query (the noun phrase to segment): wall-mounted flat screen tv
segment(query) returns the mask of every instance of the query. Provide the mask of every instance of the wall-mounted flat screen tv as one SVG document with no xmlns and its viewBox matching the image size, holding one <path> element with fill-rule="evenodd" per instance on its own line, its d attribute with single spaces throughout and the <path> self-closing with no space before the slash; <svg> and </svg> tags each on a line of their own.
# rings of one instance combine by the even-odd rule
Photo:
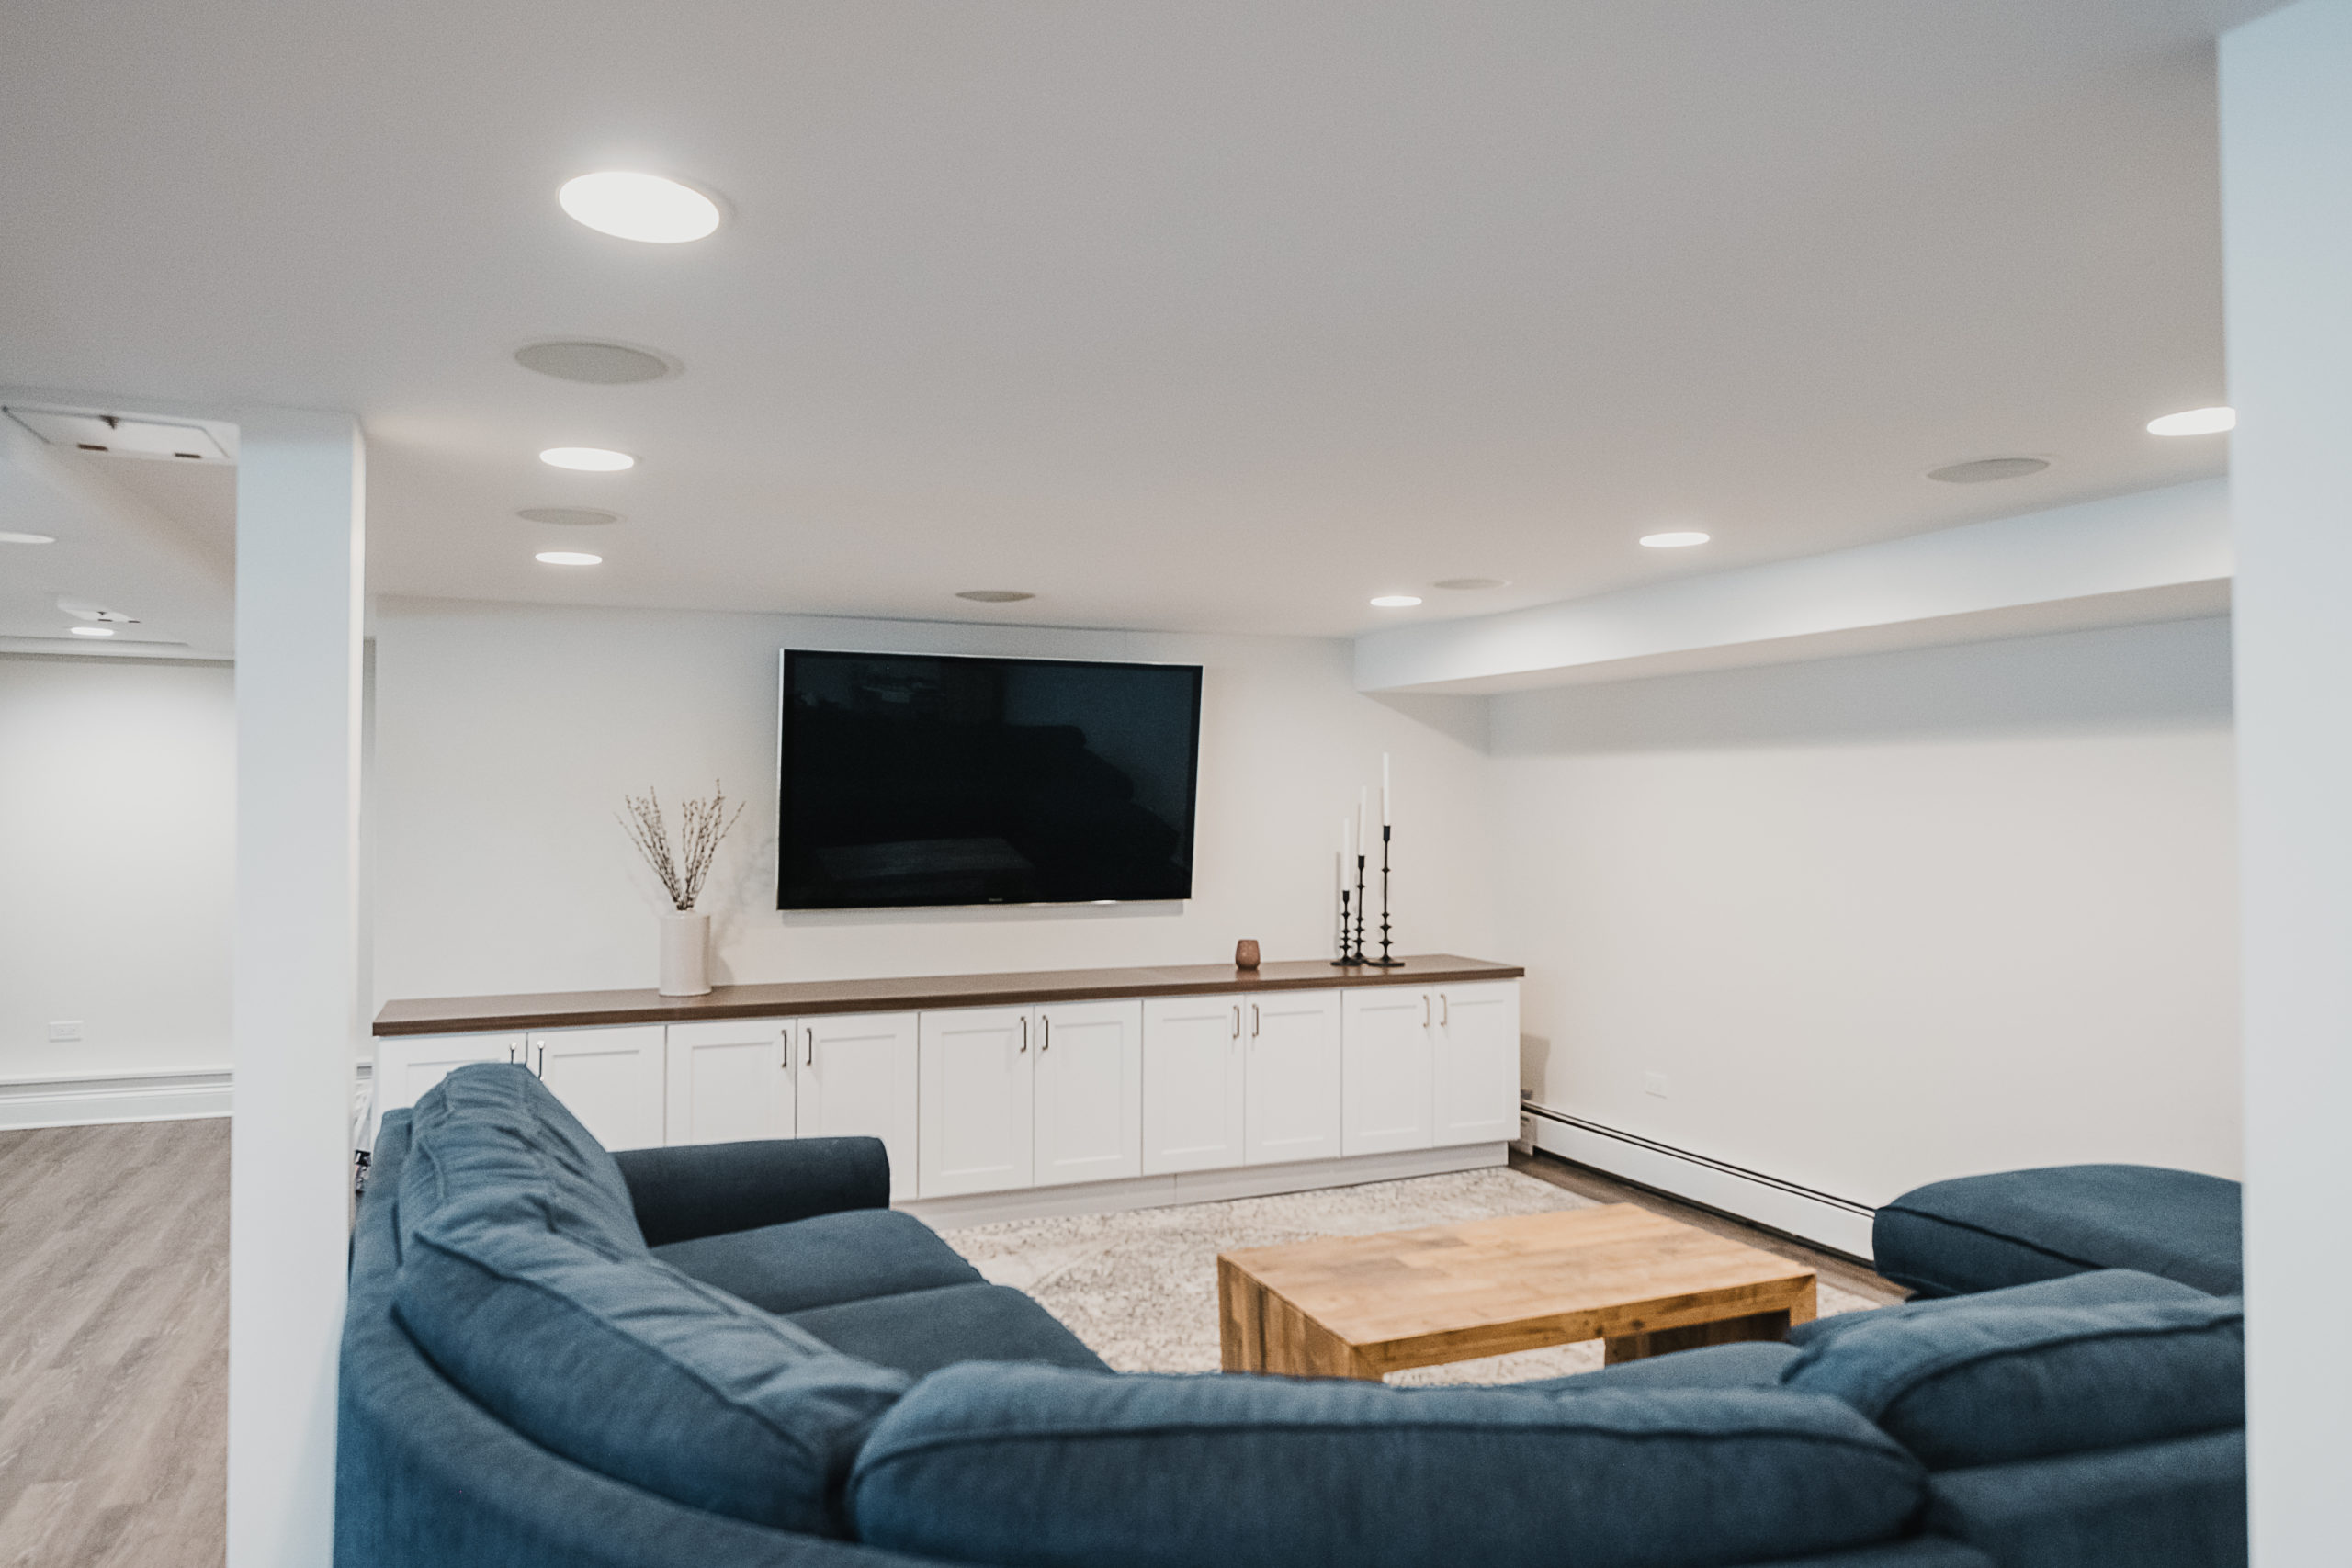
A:
<svg viewBox="0 0 2352 1568">
<path fill-rule="evenodd" d="M 1186 899 L 1191 896 L 1202 669 L 1193 666 L 787 650 L 782 660 L 778 908 L 796 909 Z"/>
</svg>

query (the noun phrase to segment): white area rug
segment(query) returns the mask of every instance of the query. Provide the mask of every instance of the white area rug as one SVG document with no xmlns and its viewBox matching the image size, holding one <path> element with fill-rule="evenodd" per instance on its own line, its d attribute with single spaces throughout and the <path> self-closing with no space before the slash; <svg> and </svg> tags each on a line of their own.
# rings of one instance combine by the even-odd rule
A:
<svg viewBox="0 0 2352 1568">
<path fill-rule="evenodd" d="M 1358 1235 L 1459 1223 L 1480 1218 L 1594 1206 L 1591 1201 L 1510 1169 L 1498 1168 L 1277 1196 L 1111 1213 L 1029 1220 L 942 1230 L 943 1236 L 992 1281 L 1017 1287 L 1035 1298 L 1113 1367 L 1122 1371 L 1213 1371 L 1220 1365 L 1214 1258 L 1220 1252 L 1331 1235 Z M 1591 1370 L 1602 1365 L 1602 1346 L 1596 1342 L 1392 1373 L 1391 1383 L 1516 1382 Z M 1874 1303 L 1823 1282 L 1817 1306 L 1822 1314 L 1868 1308 Z"/>
</svg>

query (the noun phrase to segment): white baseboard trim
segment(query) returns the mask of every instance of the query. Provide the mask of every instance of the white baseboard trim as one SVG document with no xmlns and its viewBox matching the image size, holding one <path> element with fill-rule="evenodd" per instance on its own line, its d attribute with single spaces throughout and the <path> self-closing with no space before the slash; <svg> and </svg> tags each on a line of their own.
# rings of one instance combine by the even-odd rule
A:
<svg viewBox="0 0 2352 1568">
<path fill-rule="evenodd" d="M 899 1201 L 893 1205 L 939 1228 L 982 1224 L 1019 1219 L 1108 1213 L 1317 1190 L 1498 1167 L 1507 1163 L 1507 1144 L 1494 1143 L 1268 1166 L 1249 1167 L 1006 1191 Z"/>
<path fill-rule="evenodd" d="M 1875 1211 L 1867 1206 L 1532 1103 L 1523 1109 L 1533 1128 L 1535 1147 L 1645 1186 L 1867 1261 L 1872 1255 L 1871 1230 Z"/>
<path fill-rule="evenodd" d="M 108 1072 L 73 1076 L 0 1080 L 0 1131 L 117 1122 L 227 1117 L 232 1111 L 232 1072 L 225 1066 L 163 1072 Z"/>
</svg>

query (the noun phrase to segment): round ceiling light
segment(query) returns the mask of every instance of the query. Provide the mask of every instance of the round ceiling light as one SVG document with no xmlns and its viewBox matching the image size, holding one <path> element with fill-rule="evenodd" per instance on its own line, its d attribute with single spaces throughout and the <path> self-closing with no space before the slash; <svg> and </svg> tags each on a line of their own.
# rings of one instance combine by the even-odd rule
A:
<svg viewBox="0 0 2352 1568">
<path fill-rule="evenodd" d="M 684 367 L 661 354 L 619 344 L 590 341 L 552 341 L 533 344 L 517 350 L 513 358 L 523 367 L 546 376 L 576 382 L 608 385 L 646 382 L 678 374 Z"/>
<path fill-rule="evenodd" d="M 2030 457 L 2003 457 L 1959 462 L 1928 471 L 1926 477 L 1936 481 L 1957 484 L 1972 484 L 2027 476 L 2043 471 L 2052 466 L 2048 459 Z"/>
<path fill-rule="evenodd" d="M 675 243 L 697 240 L 713 232 L 721 221 L 721 210 L 711 197 L 683 184 L 658 175 L 621 171 L 604 171 L 577 176 L 560 186 L 558 200 L 566 213 L 590 229 L 616 237 L 650 243 Z"/>
<path fill-rule="evenodd" d="M 112 626 L 76 626 L 69 628 L 71 635 L 90 637 L 111 637 L 117 634 Z"/>
<path fill-rule="evenodd" d="M 0 531 L 0 543 L 24 545 L 44 545 L 56 543 L 54 536 L 26 532 Z"/>
<path fill-rule="evenodd" d="M 2150 421 L 2145 427 L 2150 434 L 2161 436 L 2183 436 L 2226 433 L 2233 429 L 2237 422 L 2234 410 L 2229 407 L 2216 406 L 2181 412 Z"/>
<path fill-rule="evenodd" d="M 625 470 L 633 467 L 637 459 L 627 454 L 608 449 L 588 447 L 555 447 L 542 450 L 538 455 L 541 462 L 556 467 L 578 471 L 606 472 Z"/>
<path fill-rule="evenodd" d="M 1374 597 L 1369 602 L 1372 606 L 1383 608 L 1405 608 L 1418 606 L 1423 602 L 1417 596 L 1402 594 L 1387 594 Z"/>
<path fill-rule="evenodd" d="M 1707 533 L 1696 531 L 1669 531 L 1642 536 L 1638 541 L 1642 546 L 1654 548 L 1671 548 L 1693 547 L 1709 543 L 1711 536 Z"/>
<path fill-rule="evenodd" d="M 547 551 L 537 553 L 534 558 L 540 563 L 560 566 L 576 567 L 585 567 L 602 564 L 603 558 L 594 554 L 568 551 Z"/>
<path fill-rule="evenodd" d="M 571 526 L 601 525 L 616 524 L 622 520 L 621 515 L 611 512 L 587 508 L 537 507 L 518 510 L 516 516 L 528 522 Z"/>
<path fill-rule="evenodd" d="M 1005 604 L 1031 600 L 1037 596 L 1034 592 L 1010 590 L 972 590 L 958 592 L 955 596 L 967 601 L 988 604 Z"/>
<path fill-rule="evenodd" d="M 1497 588 L 1508 585 L 1508 580 L 1478 577 L 1441 580 L 1433 584 L 1438 589 L 1452 591 L 1480 591 Z"/>
</svg>

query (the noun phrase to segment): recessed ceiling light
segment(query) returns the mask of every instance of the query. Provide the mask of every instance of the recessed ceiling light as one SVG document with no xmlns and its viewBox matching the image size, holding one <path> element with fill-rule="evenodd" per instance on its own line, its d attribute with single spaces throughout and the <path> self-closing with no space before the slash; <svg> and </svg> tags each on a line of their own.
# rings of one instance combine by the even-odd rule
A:
<svg viewBox="0 0 2352 1568">
<path fill-rule="evenodd" d="M 1508 580 L 1478 577 L 1441 580 L 1433 584 L 1438 589 L 1452 591 L 1476 591 L 1491 589 L 1508 585 Z"/>
<path fill-rule="evenodd" d="M 28 532 L 0 531 L 0 543 L 24 545 L 40 545 L 54 544 L 55 536 Z"/>
<path fill-rule="evenodd" d="M 116 635 L 115 628 L 108 626 L 77 626 L 68 628 L 72 635 L 91 637 L 110 637 Z"/>
<path fill-rule="evenodd" d="M 615 525 L 622 520 L 621 514 L 596 509 L 555 507 L 520 509 L 515 514 L 520 518 L 529 522 L 573 526 Z"/>
<path fill-rule="evenodd" d="M 558 378 L 593 384 L 626 384 L 654 380 L 679 373 L 684 367 L 658 353 L 618 344 L 589 341 L 555 341 L 529 344 L 515 352 L 514 360 L 526 369 Z"/>
<path fill-rule="evenodd" d="M 1638 541 L 1642 546 L 1656 548 L 1670 548 L 1694 547 L 1709 542 L 1711 536 L 1703 532 L 1694 531 L 1668 531 L 1643 536 Z"/>
<path fill-rule="evenodd" d="M 2026 476 L 2044 471 L 2052 466 L 2048 459 L 2030 457 L 2005 457 L 1965 461 L 1929 470 L 1926 477 L 1933 480 L 1956 484 L 1980 483 Z"/>
<path fill-rule="evenodd" d="M 585 567 L 602 564 L 602 557 L 590 553 L 565 551 L 545 551 L 536 555 L 535 559 L 541 563 L 560 566 L 577 567 Z"/>
<path fill-rule="evenodd" d="M 967 601 L 989 604 L 1005 604 L 1031 600 L 1036 596 L 1034 592 L 1010 590 L 972 590 L 957 592 L 955 596 Z"/>
<path fill-rule="evenodd" d="M 625 239 L 650 243 L 673 243 L 697 240 L 716 231 L 721 220 L 720 209 L 709 197 L 681 183 L 650 174 L 605 171 L 581 175 L 565 183 L 559 191 L 559 203 L 571 217 L 597 231 Z"/>
<path fill-rule="evenodd" d="M 2145 427 L 2150 434 L 2161 436 L 2185 436 L 2224 433 L 2233 430 L 2237 423 L 2234 409 L 2216 406 L 2181 412 L 2150 421 Z"/>
<path fill-rule="evenodd" d="M 555 447 L 539 452 L 540 460 L 551 466 L 573 470 L 603 472 L 625 470 L 634 466 L 636 459 L 628 454 L 607 449 L 589 447 Z"/>
<path fill-rule="evenodd" d="M 1374 597 L 1369 602 L 1372 606 L 1385 608 L 1404 608 L 1417 606 L 1422 603 L 1421 599 L 1416 596 L 1401 594 L 1390 594 Z"/>
</svg>

